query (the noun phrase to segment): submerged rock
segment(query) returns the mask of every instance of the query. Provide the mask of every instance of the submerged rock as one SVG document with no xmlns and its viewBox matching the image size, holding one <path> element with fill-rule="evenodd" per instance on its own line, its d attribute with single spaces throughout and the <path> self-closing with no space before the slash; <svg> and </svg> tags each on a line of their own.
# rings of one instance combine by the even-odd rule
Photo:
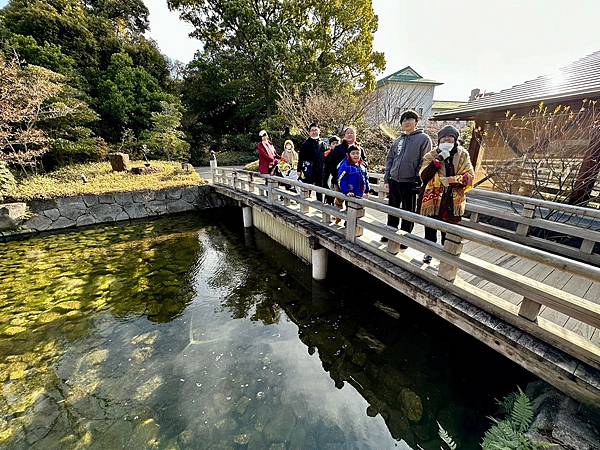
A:
<svg viewBox="0 0 600 450">
<path fill-rule="evenodd" d="M 421 420 L 423 413 L 423 408 L 421 400 L 419 396 L 409 389 L 403 389 L 400 394 L 400 398 L 399 398 L 402 409 L 408 419 L 414 422 L 417 422 Z"/>
</svg>

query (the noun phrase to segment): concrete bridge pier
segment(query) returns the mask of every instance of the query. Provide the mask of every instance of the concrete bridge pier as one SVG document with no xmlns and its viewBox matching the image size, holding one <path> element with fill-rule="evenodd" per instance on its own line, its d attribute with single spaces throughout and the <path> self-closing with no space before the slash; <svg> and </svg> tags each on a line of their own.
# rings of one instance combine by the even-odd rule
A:
<svg viewBox="0 0 600 450">
<path fill-rule="evenodd" d="M 243 224 L 244 228 L 249 228 L 253 227 L 253 222 L 252 207 L 250 206 L 244 206 L 242 207 L 243 219 Z"/>
<path fill-rule="evenodd" d="M 312 274 L 313 279 L 318 281 L 326 279 L 328 262 L 328 250 L 320 245 L 317 239 L 309 238 L 309 242 L 311 250 Z"/>
</svg>

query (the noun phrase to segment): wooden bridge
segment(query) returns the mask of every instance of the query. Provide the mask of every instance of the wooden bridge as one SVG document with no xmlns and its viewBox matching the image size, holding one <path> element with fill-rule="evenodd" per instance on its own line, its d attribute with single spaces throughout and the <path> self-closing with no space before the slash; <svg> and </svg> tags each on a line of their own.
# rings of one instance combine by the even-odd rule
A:
<svg viewBox="0 0 600 450">
<path fill-rule="evenodd" d="M 387 206 L 381 177 L 369 199 L 359 199 L 303 183 L 241 170 L 214 167 L 212 172 L 214 188 L 220 193 L 238 201 L 243 208 L 245 226 L 255 226 L 313 265 L 313 277 L 320 280 L 326 276 L 327 254 L 332 252 L 376 277 L 573 397 L 588 404 L 600 406 L 600 255 L 596 253 L 600 239 L 600 232 L 592 229 L 600 218 L 600 211 L 500 193 L 473 190 L 468 194 L 467 218 L 458 226 Z M 415 228 L 411 234 L 386 226 L 387 214 L 415 222 Z M 347 208 L 340 210 L 310 198 L 310 190 L 344 200 Z M 443 246 L 422 238 L 424 226 L 446 232 L 446 240 Z M 531 232 L 533 227 L 570 237 L 571 243 L 558 243 Z M 432 264 L 422 264 L 423 253 L 434 257 Z M 499 226 L 489 219 L 501 220 L 510 226 Z M 569 217 L 568 221 L 557 221 L 556 216 Z M 386 244 L 380 242 L 381 236 L 389 239 Z"/>
</svg>

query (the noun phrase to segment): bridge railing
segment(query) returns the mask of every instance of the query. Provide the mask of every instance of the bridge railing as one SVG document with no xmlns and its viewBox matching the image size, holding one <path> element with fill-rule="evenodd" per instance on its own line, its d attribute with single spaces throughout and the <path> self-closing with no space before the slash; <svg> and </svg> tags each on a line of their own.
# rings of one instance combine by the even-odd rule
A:
<svg viewBox="0 0 600 450">
<path fill-rule="evenodd" d="M 214 174 L 214 182 L 255 197 L 269 204 L 285 208 L 306 220 L 326 226 L 346 239 L 399 266 L 451 291 L 460 297 L 557 346 L 596 367 L 600 367 L 600 348 L 584 337 L 540 316 L 540 310 L 544 306 L 573 318 L 592 327 L 600 328 L 600 305 L 535 280 L 515 271 L 493 264 L 463 251 L 463 245 L 469 241 L 532 261 L 562 272 L 584 278 L 596 283 L 600 282 L 600 268 L 534 248 L 478 230 L 463 226 L 451 224 L 389 206 L 379 201 L 350 197 L 338 192 L 292 180 L 236 169 L 217 168 Z M 447 233 L 444 245 L 431 242 L 419 236 L 389 227 L 384 222 L 364 213 L 374 211 L 406 220 Z M 480 278 L 514 293 L 522 298 L 518 305 L 469 283 L 459 275 L 459 270 Z M 422 264 L 405 252 L 400 252 L 401 245 L 432 256 L 439 261 L 439 266 Z M 341 210 L 310 198 L 312 191 L 345 201 L 346 209 Z M 342 226 L 331 224 L 332 217 L 346 222 Z M 364 235 L 364 229 L 372 232 L 377 239 L 370 239 Z M 384 245 L 378 241 L 382 235 L 389 241 Z"/>
<path fill-rule="evenodd" d="M 600 241 L 600 210 L 505 193 L 472 188 L 467 195 L 466 215 L 461 224 L 493 235 L 596 265 L 600 265 L 600 256 L 597 245 Z M 369 175 L 371 179 L 377 181 L 370 186 L 376 194 L 374 200 L 387 204 L 387 193 L 384 187 L 383 174 L 374 173 Z M 499 219 L 508 226 L 486 223 L 485 218 Z M 533 229 L 548 231 L 551 233 L 540 233 L 532 234 Z M 558 242 L 566 238 L 575 245 Z M 489 200 L 497 201 L 490 207 Z"/>
</svg>

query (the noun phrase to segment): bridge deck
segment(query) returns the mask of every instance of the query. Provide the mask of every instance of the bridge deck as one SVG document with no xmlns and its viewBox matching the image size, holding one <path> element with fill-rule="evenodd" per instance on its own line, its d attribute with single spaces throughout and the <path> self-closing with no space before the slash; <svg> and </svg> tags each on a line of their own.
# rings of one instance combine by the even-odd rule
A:
<svg viewBox="0 0 600 450">
<path fill-rule="evenodd" d="M 463 252 L 479 258 L 500 267 L 506 268 L 558 289 L 600 304 L 600 284 L 520 257 L 470 241 L 465 241 Z M 600 347 L 600 330 L 562 313 L 543 306 L 539 315 L 566 329 L 574 332 Z M 510 302 L 515 305 L 520 306 L 523 297 L 509 290 L 467 272 L 459 269 L 458 276 L 473 285 Z M 423 253 L 410 247 L 402 252 L 411 263 L 422 268 L 427 267 L 422 262 Z M 362 241 L 385 250 L 385 244 L 379 242 L 380 236 L 369 230 L 365 230 L 363 236 L 358 239 Z M 365 217 L 386 221 L 386 214 L 376 211 L 367 211 Z M 320 221 L 321 212 L 311 207 L 308 213 L 303 214 Z M 415 223 L 413 234 L 424 237 L 424 226 Z M 438 267 L 438 261 L 434 259 L 428 268 L 432 272 L 436 272 Z M 336 225 L 332 223 L 330 227 L 339 231 L 343 231 L 342 223 Z M 293 205 L 287 206 L 292 210 L 299 210 L 299 205 Z"/>
</svg>

